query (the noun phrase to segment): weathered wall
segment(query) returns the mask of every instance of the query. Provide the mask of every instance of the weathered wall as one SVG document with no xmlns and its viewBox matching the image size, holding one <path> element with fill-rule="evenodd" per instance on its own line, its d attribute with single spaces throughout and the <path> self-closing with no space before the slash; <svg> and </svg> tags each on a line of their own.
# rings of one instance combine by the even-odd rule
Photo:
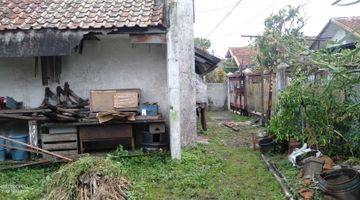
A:
<svg viewBox="0 0 360 200">
<path fill-rule="evenodd" d="M 84 46 L 83 53 L 63 57 L 63 64 L 60 85 L 64 86 L 64 82 L 68 81 L 73 91 L 84 98 L 88 98 L 91 89 L 107 89 L 138 88 L 142 89 L 141 98 L 141 102 L 158 102 L 162 113 L 167 116 L 169 108 L 168 99 L 166 59 L 166 45 L 130 44 L 128 37 L 122 36 L 102 36 L 99 41 L 85 41 Z M 0 59 L 0 96 L 11 96 L 20 101 L 24 101 L 25 105 L 31 107 L 36 107 L 40 105 L 44 97 L 44 87 L 41 82 L 41 73 L 40 66 L 36 77 L 35 75 L 34 58 L 8 58 L 4 59 Z M 49 86 L 55 93 L 55 89 L 58 84 L 52 84 Z"/>
<path fill-rule="evenodd" d="M 227 95 L 228 91 L 226 83 L 207 83 L 207 90 L 208 106 L 209 110 L 225 110 L 227 106 Z"/>
<path fill-rule="evenodd" d="M 199 103 L 208 103 L 207 90 L 207 84 L 205 82 L 200 76 L 196 75 L 196 102 Z"/>
</svg>

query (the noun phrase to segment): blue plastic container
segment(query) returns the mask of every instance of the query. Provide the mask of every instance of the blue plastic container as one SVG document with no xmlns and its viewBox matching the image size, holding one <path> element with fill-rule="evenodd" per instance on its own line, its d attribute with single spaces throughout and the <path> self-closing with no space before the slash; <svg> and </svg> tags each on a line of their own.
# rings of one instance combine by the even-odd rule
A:
<svg viewBox="0 0 360 200">
<path fill-rule="evenodd" d="M 0 148 L 0 163 L 1 161 L 5 161 L 6 156 L 5 158 L 6 154 L 6 149 L 4 148 Z"/>
<path fill-rule="evenodd" d="M 27 152 L 22 150 L 12 149 L 11 152 L 12 159 L 16 161 L 20 161 L 23 160 L 28 159 L 29 155 L 29 153 Z M 14 135 L 9 137 L 12 139 L 20 142 L 27 143 L 28 141 L 28 136 L 26 135 Z M 26 147 L 20 144 L 18 144 L 11 142 L 11 147 L 15 147 L 25 149 Z"/>
<path fill-rule="evenodd" d="M 4 161 L 5 159 L 6 153 L 6 149 L 2 146 L 0 146 L 0 161 Z M 5 144 L 5 140 L 0 138 L 0 144 L 4 145 Z"/>
<path fill-rule="evenodd" d="M 143 104 L 142 106 L 141 104 L 140 111 L 141 114 L 141 110 L 145 109 L 146 111 L 146 115 L 149 116 L 154 116 L 158 115 L 158 110 L 159 108 L 157 104 Z"/>
</svg>

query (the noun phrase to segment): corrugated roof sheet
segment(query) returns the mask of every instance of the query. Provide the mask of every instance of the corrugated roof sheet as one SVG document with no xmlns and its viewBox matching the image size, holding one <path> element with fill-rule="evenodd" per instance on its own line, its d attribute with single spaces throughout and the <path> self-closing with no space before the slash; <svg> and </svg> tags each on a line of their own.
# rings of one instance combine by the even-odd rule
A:
<svg viewBox="0 0 360 200">
<path fill-rule="evenodd" d="M 163 4 L 156 5 L 155 0 L 0 0 L 0 30 L 9 30 L 46 29 L 50 28 L 61 29 L 89 29 L 106 28 L 139 27 L 162 26 L 164 21 Z"/>
</svg>

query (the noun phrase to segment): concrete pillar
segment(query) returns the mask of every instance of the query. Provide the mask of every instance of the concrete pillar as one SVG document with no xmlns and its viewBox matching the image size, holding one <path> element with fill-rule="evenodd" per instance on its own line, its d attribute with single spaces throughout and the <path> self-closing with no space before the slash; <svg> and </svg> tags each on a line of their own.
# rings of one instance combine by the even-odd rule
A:
<svg viewBox="0 0 360 200">
<path fill-rule="evenodd" d="M 227 110 L 231 111 L 231 96 L 230 89 L 231 91 L 230 85 L 231 87 L 230 83 L 230 79 L 228 75 L 227 77 L 227 82 L 226 80 L 227 90 Z"/>
<path fill-rule="evenodd" d="M 286 70 L 288 66 L 285 64 L 283 63 L 278 66 L 277 65 L 276 80 L 276 84 L 277 94 L 285 89 L 287 84 L 286 75 Z"/>
<path fill-rule="evenodd" d="M 193 0 L 174 0 L 169 2 L 169 27 L 167 35 L 167 65 L 170 111 L 170 145 L 172 158 L 177 159 L 181 159 L 181 146 L 194 146 L 196 139 L 196 115 L 195 111 L 196 103 L 195 65 L 194 52 L 194 43 L 193 39 L 194 35 L 193 30 Z"/>
</svg>

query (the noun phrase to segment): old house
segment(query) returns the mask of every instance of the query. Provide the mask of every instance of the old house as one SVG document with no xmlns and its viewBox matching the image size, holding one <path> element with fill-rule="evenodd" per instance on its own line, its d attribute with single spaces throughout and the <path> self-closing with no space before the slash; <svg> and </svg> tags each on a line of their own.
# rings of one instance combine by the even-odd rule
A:
<svg viewBox="0 0 360 200">
<path fill-rule="evenodd" d="M 360 38 L 360 16 L 355 16 L 353 17 L 339 17 L 331 18 L 329 21 L 318 35 L 312 44 L 310 48 L 316 50 L 324 48 L 353 48 L 354 46 Z"/>
<path fill-rule="evenodd" d="M 246 69 L 253 67 L 256 65 L 255 58 L 256 60 L 256 48 L 249 46 L 245 46 L 247 47 L 230 47 L 227 52 L 225 57 L 228 59 L 233 59 L 235 62 L 239 71 L 241 72 Z"/>
<path fill-rule="evenodd" d="M 170 136 L 170 144 L 173 158 L 180 158 L 180 146 L 193 145 L 196 137 L 195 94 L 195 71 L 193 33 L 193 4 L 192 0 L 180 1 L 144 0 L 66 0 L 62 1 L 56 0 L 39 1 L 35 0 L 7 0 L 1 2 L 0 9 L 0 96 L 8 96 L 23 103 L 24 108 L 38 108 L 44 100 L 44 91 L 46 87 L 55 92 L 57 87 L 68 83 L 72 91 L 83 99 L 89 99 L 91 91 L 96 90 L 119 89 L 140 89 L 140 104 L 146 102 L 158 104 Z M 7 119 L 1 119 L 1 130 L 4 134 L 27 131 L 27 124 L 15 125 Z"/>
</svg>

